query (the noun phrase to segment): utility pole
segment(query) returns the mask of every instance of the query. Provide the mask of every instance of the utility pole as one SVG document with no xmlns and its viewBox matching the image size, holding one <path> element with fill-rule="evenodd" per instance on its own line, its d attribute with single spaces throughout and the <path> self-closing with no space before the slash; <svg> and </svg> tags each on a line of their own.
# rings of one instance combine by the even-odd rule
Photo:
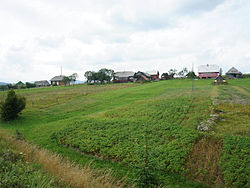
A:
<svg viewBox="0 0 250 188">
<path fill-rule="evenodd" d="M 194 89 L 194 76 L 192 76 L 192 93 Z M 193 69 L 193 62 L 192 65 L 192 75 L 194 75 L 193 72 L 194 74 Z"/>
<path fill-rule="evenodd" d="M 61 66 L 61 77 L 62 75 L 62 64 Z"/>
</svg>

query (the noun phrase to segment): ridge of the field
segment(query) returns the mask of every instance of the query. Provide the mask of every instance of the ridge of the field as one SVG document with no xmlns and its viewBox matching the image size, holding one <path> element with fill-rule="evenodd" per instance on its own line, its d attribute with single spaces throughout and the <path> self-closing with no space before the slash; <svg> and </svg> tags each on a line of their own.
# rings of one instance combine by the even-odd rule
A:
<svg viewBox="0 0 250 188">
<path fill-rule="evenodd" d="M 78 86 L 39 88 L 32 89 L 16 90 L 18 94 L 27 97 L 27 106 L 19 118 L 11 122 L 0 121 L 0 127 L 13 133 L 17 130 L 22 133 L 27 141 L 61 155 L 74 163 L 81 165 L 91 164 L 91 168 L 110 170 L 115 178 L 127 177 L 128 186 L 135 183 L 138 176 L 137 166 L 142 164 L 140 159 L 144 157 L 139 155 L 144 151 L 145 124 L 150 131 L 149 142 L 152 142 L 152 157 L 161 175 L 160 185 L 172 187 L 195 187 L 212 186 L 216 184 L 225 185 L 245 185 L 237 178 L 234 183 L 227 180 L 227 173 L 232 173 L 225 170 L 226 166 L 219 166 L 220 160 L 226 160 L 225 165 L 229 161 L 226 156 L 222 157 L 226 143 L 230 143 L 228 134 L 242 137 L 247 145 L 249 136 L 249 93 L 250 79 L 230 80 L 228 85 L 222 86 L 214 86 L 211 80 L 194 80 L 194 89 L 192 89 L 192 80 L 186 79 L 179 79 L 140 84 L 131 83 L 125 84 L 90 85 L 83 84 Z M 217 117 L 211 124 L 207 125 L 209 130 L 201 133 L 197 130 L 197 126 L 211 120 L 211 114 Z M 208 161 L 205 165 L 202 161 L 206 158 L 205 149 L 210 151 L 208 153 L 215 162 Z M 198 172 L 194 167 L 201 168 L 212 166 L 209 173 Z M 6 92 L 0 92 L 0 99 L 4 99 Z M 196 152 L 201 152 L 198 157 Z M 238 115 L 233 115 L 236 111 Z M 191 158 L 196 159 L 197 163 Z M 215 179 L 216 174 L 219 178 Z"/>
</svg>

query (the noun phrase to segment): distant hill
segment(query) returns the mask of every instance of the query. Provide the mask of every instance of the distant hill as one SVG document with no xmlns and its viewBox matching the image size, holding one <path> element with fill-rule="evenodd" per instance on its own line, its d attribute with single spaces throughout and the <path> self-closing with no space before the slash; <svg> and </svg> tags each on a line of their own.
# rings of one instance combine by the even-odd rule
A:
<svg viewBox="0 0 250 188">
<path fill-rule="evenodd" d="M 8 83 L 2 82 L 0 82 L 0 85 L 8 85 Z"/>
</svg>

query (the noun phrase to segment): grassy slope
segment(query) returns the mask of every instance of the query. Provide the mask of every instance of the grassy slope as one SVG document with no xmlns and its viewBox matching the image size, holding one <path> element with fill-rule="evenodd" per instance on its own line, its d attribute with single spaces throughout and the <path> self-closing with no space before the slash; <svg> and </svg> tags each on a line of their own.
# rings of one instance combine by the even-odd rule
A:
<svg viewBox="0 0 250 188">
<path fill-rule="evenodd" d="M 27 140 L 61 154 L 71 160 L 81 164 L 85 164 L 92 160 L 96 168 L 112 168 L 116 176 L 121 177 L 125 175 L 129 169 L 130 173 L 127 180 L 132 181 L 136 176 L 132 170 L 125 166 L 118 163 L 107 160 L 101 160 L 95 157 L 87 155 L 83 155 L 73 150 L 63 147 L 51 142 L 50 136 L 55 131 L 62 129 L 76 120 L 79 121 L 91 117 L 100 118 L 116 111 L 115 109 L 120 110 L 124 109 L 130 111 L 132 106 L 154 100 L 167 100 L 180 96 L 191 97 L 191 80 L 172 80 L 141 85 L 127 84 L 103 86 L 86 86 L 68 87 L 48 88 L 24 90 L 20 90 L 19 93 L 26 96 L 28 101 L 27 109 L 23 112 L 22 117 L 17 120 L 10 123 L 0 122 L 0 126 L 12 131 L 18 129 L 23 132 Z M 181 124 L 186 127 L 194 129 L 197 123 L 208 117 L 210 112 L 212 89 L 211 80 L 199 80 L 195 82 L 195 91 L 193 94 L 193 102 L 188 113 Z M 239 87 L 248 92 L 250 87 L 244 81 L 231 81 L 231 85 Z M 184 180 L 181 183 L 179 178 L 177 181 L 173 177 L 169 177 L 168 183 L 178 186 L 193 186 L 190 184 L 186 184 Z M 134 110 L 138 113 L 138 108 Z M 126 112 L 123 116 L 126 117 Z"/>
<path fill-rule="evenodd" d="M 65 184 L 59 183 L 55 178 L 50 176 L 44 172 L 38 164 L 28 162 L 24 160 L 24 154 L 20 152 L 18 152 L 14 149 L 11 146 L 11 145 L 4 140 L 0 138 L 0 187 L 70 187 Z"/>
</svg>

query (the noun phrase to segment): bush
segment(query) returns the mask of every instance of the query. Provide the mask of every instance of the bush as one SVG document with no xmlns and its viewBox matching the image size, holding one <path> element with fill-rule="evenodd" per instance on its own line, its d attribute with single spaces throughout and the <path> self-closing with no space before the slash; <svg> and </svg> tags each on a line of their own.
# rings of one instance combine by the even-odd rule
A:
<svg viewBox="0 0 250 188">
<path fill-rule="evenodd" d="M 10 90 L 8 93 L 7 97 L 4 102 L 1 102 L 0 105 L 0 114 L 2 119 L 8 121 L 8 120 L 12 120 L 18 117 L 18 114 L 25 108 L 26 104 L 26 99 L 24 97 L 18 96 L 16 94 L 14 90 Z"/>
</svg>

